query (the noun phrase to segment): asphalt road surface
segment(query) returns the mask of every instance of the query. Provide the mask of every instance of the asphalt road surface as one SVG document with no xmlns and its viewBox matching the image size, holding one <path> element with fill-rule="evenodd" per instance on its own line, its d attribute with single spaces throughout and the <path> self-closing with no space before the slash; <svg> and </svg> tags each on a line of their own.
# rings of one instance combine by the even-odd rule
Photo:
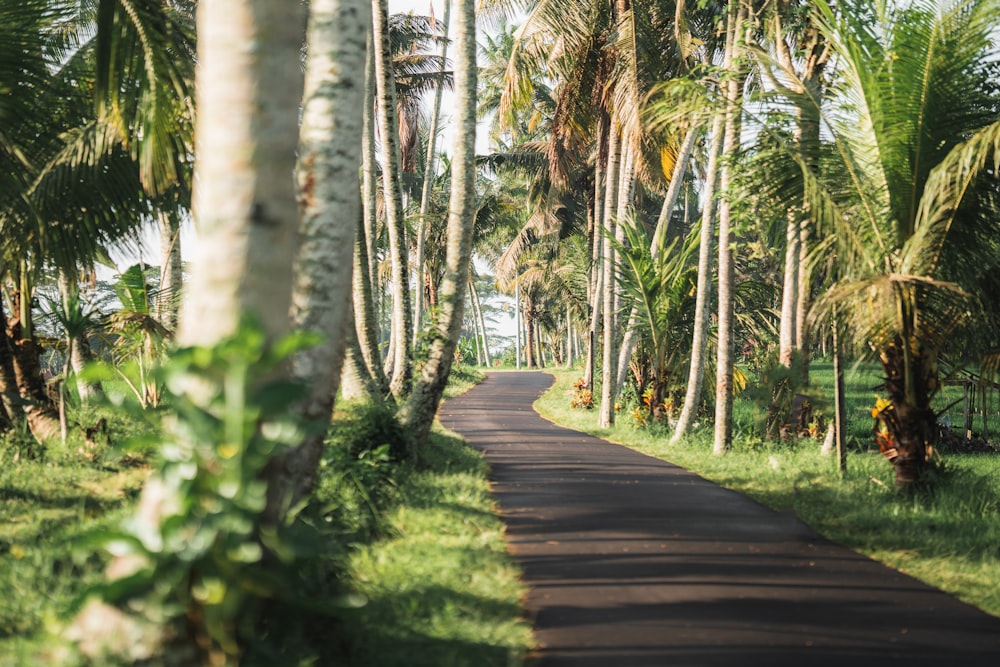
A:
<svg viewBox="0 0 1000 667">
<path fill-rule="evenodd" d="M 651 666 L 870 666 L 887 664 L 1000 667 L 1000 621 L 939 591 L 822 538 L 789 514 L 777 513 L 676 466 L 545 421 L 532 410 L 532 403 L 553 381 L 541 372 L 490 373 L 484 383 L 441 406 L 441 421 L 484 453 L 492 466 L 491 483 L 506 525 L 509 549 L 522 568 L 529 591 L 525 602 L 535 629 L 540 664 L 544 667 Z"/>
</svg>

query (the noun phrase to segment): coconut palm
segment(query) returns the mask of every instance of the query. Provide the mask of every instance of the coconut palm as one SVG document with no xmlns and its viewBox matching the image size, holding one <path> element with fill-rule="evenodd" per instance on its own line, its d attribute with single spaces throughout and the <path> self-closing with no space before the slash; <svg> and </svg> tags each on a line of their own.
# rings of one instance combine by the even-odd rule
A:
<svg viewBox="0 0 1000 667">
<path fill-rule="evenodd" d="M 1000 4 L 992 0 L 920 0 L 899 5 L 885 1 L 829 4 L 818 0 L 816 21 L 836 53 L 841 75 L 832 92 L 836 95 L 822 115 L 832 138 L 830 158 L 819 178 L 802 162 L 810 206 L 826 236 L 817 253 L 835 253 L 840 277 L 813 307 L 816 319 L 839 315 L 851 333 L 849 338 L 869 347 L 884 367 L 886 400 L 874 412 L 881 424 L 880 445 L 895 467 L 897 485 L 907 487 L 921 477 L 938 432 L 931 401 L 940 389 L 939 365 L 944 354 L 969 354 L 969 341 L 983 338 L 981 327 L 989 328 L 996 305 L 998 186 L 994 178 L 1000 146 L 1000 114 L 996 89 L 996 26 L 1000 20 Z"/>
<path fill-rule="evenodd" d="M 415 443 L 419 446 L 426 440 L 446 384 L 462 324 L 465 293 L 469 278 L 472 252 L 476 170 L 475 166 L 476 100 L 477 84 L 475 6 L 474 0 L 457 0 L 455 7 L 456 47 L 456 73 L 455 82 L 457 95 L 455 121 L 458 129 L 452 154 L 452 174 L 448 224 L 447 267 L 441 290 L 441 313 L 427 361 L 409 399 L 401 411 L 402 420 L 412 431 Z"/>
</svg>

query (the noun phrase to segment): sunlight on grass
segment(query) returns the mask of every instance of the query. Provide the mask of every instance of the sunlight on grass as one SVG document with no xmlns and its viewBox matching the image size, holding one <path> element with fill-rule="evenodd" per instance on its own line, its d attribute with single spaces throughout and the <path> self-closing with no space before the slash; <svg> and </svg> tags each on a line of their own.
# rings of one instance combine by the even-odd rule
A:
<svg viewBox="0 0 1000 667">
<path fill-rule="evenodd" d="M 485 462 L 456 437 L 435 432 L 425 455 L 430 460 L 429 469 L 416 469 L 405 473 L 398 481 L 399 504 L 387 513 L 388 537 L 360 547 L 349 559 L 348 572 L 358 591 L 369 601 L 349 623 L 360 631 L 350 632 L 352 664 L 376 666 L 405 664 L 414 666 L 485 665 L 520 665 L 532 644 L 530 627 L 521 616 L 519 572 L 506 552 L 501 521 L 496 517 L 485 476 Z"/>
</svg>

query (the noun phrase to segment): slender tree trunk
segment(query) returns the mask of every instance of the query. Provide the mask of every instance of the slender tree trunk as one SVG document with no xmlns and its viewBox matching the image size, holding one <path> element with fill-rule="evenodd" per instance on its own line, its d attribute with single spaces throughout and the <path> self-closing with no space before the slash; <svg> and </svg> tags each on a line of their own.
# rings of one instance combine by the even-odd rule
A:
<svg viewBox="0 0 1000 667">
<path fill-rule="evenodd" d="M 472 250 L 476 176 L 475 159 L 477 85 L 475 0 L 456 0 L 456 52 L 455 75 L 456 105 L 454 121 L 458 129 L 453 150 L 451 192 L 449 211 L 445 275 L 440 288 L 440 322 L 430 349 L 430 354 L 412 394 L 401 413 L 402 420 L 412 434 L 417 447 L 423 446 L 429 432 L 448 378 L 463 320 L 464 291 L 469 279 Z"/>
<path fill-rule="evenodd" d="M 846 430 L 847 419 L 846 414 L 846 400 L 842 351 L 840 341 L 840 327 L 839 318 L 835 315 L 832 327 L 833 349 L 833 360 L 835 384 L 834 391 L 834 431 L 838 465 L 838 471 L 843 475 L 847 469 Z"/>
<path fill-rule="evenodd" d="M 412 374 L 411 346 L 412 314 L 410 303 L 408 256 L 404 223 L 395 85 L 389 39 L 387 0 L 372 0 L 374 32 L 376 82 L 378 90 L 378 109 L 379 127 L 382 149 L 382 176 L 387 228 L 389 237 L 392 278 L 392 321 L 393 331 L 391 392 L 398 398 L 408 393 Z"/>
<path fill-rule="evenodd" d="M 604 326 L 603 331 L 602 384 L 598 423 L 599 427 L 609 427 L 614 421 L 613 400 L 612 396 L 614 380 L 617 336 L 614 307 L 615 277 L 617 271 L 614 248 L 606 241 L 603 245 L 603 286 L 602 305 Z M 621 152 L 621 133 L 612 123 L 609 140 L 606 180 L 606 189 L 603 218 L 603 228 L 606 238 L 614 238 L 620 186 Z"/>
<path fill-rule="evenodd" d="M 595 183 L 592 224 L 593 229 L 592 242 L 590 296 L 591 317 L 587 345 L 587 356 L 585 366 L 584 387 L 593 391 L 596 371 L 596 360 L 598 352 L 598 339 L 601 330 L 603 287 L 603 253 L 604 241 L 602 232 L 604 217 L 605 185 L 605 170 L 607 157 L 608 133 L 608 120 L 602 116 L 599 122 L 597 131 L 598 155 L 595 165 Z"/>
<path fill-rule="evenodd" d="M 377 388 L 378 392 L 383 395 L 388 393 L 388 379 L 384 373 L 381 356 L 378 347 L 377 319 L 372 285 L 369 281 L 370 275 L 368 269 L 370 262 L 364 220 L 359 218 L 354 248 L 353 279 L 353 294 L 355 338 L 358 342 L 357 360 L 366 368 L 366 375 Z"/>
<path fill-rule="evenodd" d="M 526 310 L 524 318 L 525 338 L 525 365 L 528 369 L 532 369 L 538 366 L 536 359 L 535 347 L 535 318 L 530 312 Z"/>
<path fill-rule="evenodd" d="M 787 367 L 791 366 L 795 348 L 797 327 L 796 322 L 797 305 L 799 288 L 798 280 L 799 274 L 800 210 L 794 209 L 787 214 L 785 261 L 783 279 L 781 310 L 779 328 L 779 363 Z"/>
<path fill-rule="evenodd" d="M 199 251 L 181 313 L 177 338 L 180 346 L 211 346 L 235 333 L 246 315 L 254 318 L 272 342 L 288 332 L 292 284 L 292 267 L 298 245 L 298 213 L 294 175 L 300 106 L 303 90 L 300 56 L 305 39 L 305 4 L 257 0 L 202 0 L 197 9 L 198 46 L 196 148 L 193 208 L 199 240 Z M 170 507 L 163 479 L 153 475 L 145 485 L 136 510 L 137 520 L 158 525 Z M 233 655 L 195 628 L 201 649 L 215 665 Z M 107 571 L 111 578 L 129 577 L 142 564 L 119 557 Z M 206 404 L 221 387 L 202 386 L 191 388 Z M 121 635 L 122 622 L 104 623 L 100 627 L 104 636 Z M 79 623 L 91 628 L 96 625 L 85 610 Z M 173 434 L 181 443 L 190 438 L 181 428 Z M 286 366 L 274 372 L 278 377 L 290 372 Z"/>
<path fill-rule="evenodd" d="M 157 222 L 159 234 L 161 263 L 160 272 L 160 283 L 156 301 L 156 318 L 168 331 L 176 331 L 183 277 L 183 271 L 181 251 L 180 224 L 174 212 L 159 211 L 157 215 Z"/>
<path fill-rule="evenodd" d="M 299 5 L 245 0 L 218 0 L 200 3 L 198 10 L 199 59 L 196 140 L 197 162 L 193 205 L 198 235 L 198 261 L 193 267 L 188 293 L 182 308 L 178 336 L 180 345 L 210 345 L 236 331 L 242 314 L 254 314 L 270 337 L 278 337 L 288 331 L 293 259 L 298 245 L 298 210 L 293 176 L 303 84 L 299 54 L 304 40 L 304 15 Z"/>
<path fill-rule="evenodd" d="M 366 60 L 366 68 L 362 136 L 362 169 L 363 239 L 365 246 L 367 262 L 363 268 L 368 272 L 368 280 L 371 290 L 371 312 L 376 341 L 376 350 L 379 337 L 379 322 L 377 316 L 380 312 L 380 284 L 378 270 L 377 241 L 377 196 L 375 122 L 375 104 L 376 88 L 374 34 L 371 24 L 368 29 Z"/>
<path fill-rule="evenodd" d="M 324 341 L 300 352 L 293 358 L 292 375 L 310 390 L 300 409 L 304 418 L 317 424 L 330 422 L 353 314 L 351 298 L 354 247 L 358 220 L 362 215 L 359 195 L 366 30 L 371 18 L 369 0 L 311 0 L 308 31 L 308 48 L 299 149 L 298 176 L 302 242 L 296 258 L 291 313 L 295 328 L 322 333 Z M 310 435 L 276 462 L 276 478 L 270 487 L 272 506 L 280 513 L 297 504 L 312 490 L 326 434 L 324 429 Z"/>
<path fill-rule="evenodd" d="M 723 162 L 720 175 L 720 190 L 723 194 L 719 204 L 718 291 L 718 328 L 716 376 L 716 396 L 713 452 L 717 455 L 725 453 L 732 445 L 733 380 L 734 332 L 733 328 L 734 308 L 733 284 L 734 278 L 734 262 L 732 254 L 731 209 L 729 190 L 732 178 L 732 165 L 739 148 L 744 77 L 736 68 L 744 9 L 742 3 L 731 2 L 728 9 L 727 51 L 723 69 L 730 75 L 726 82 L 726 119 L 723 149 Z"/>
<path fill-rule="evenodd" d="M 706 178 L 700 237 L 699 260 L 691 358 L 686 392 L 683 406 L 670 442 L 676 443 L 685 435 L 692 425 L 700 405 L 704 378 L 709 309 L 708 304 L 711 287 L 711 262 L 714 220 L 714 214 L 719 157 L 724 137 L 724 113 L 715 114 L 712 127 Z"/>
<path fill-rule="evenodd" d="M 483 354 L 483 361 L 487 367 L 491 365 L 491 358 L 489 352 L 488 337 L 485 325 L 485 320 L 482 311 L 481 302 L 474 281 L 470 279 L 469 285 L 470 297 L 470 302 L 473 308 L 473 315 L 477 336 L 480 340 Z"/>
<path fill-rule="evenodd" d="M 416 346 L 422 324 L 424 283 L 424 268 L 425 240 L 431 191 L 436 172 L 436 145 L 445 72 L 448 42 L 448 33 L 451 10 L 451 0 L 445 0 L 445 5 L 439 55 L 441 60 L 437 83 L 435 90 L 427 144 L 427 151 L 418 222 L 415 263 L 416 287 L 414 298 L 414 320 L 413 345 Z"/>
<path fill-rule="evenodd" d="M 515 282 L 515 318 L 516 340 L 515 350 L 516 360 L 516 368 L 520 370 L 522 363 L 522 346 L 523 342 L 522 333 L 522 316 L 520 292 L 520 282 Z"/>
</svg>

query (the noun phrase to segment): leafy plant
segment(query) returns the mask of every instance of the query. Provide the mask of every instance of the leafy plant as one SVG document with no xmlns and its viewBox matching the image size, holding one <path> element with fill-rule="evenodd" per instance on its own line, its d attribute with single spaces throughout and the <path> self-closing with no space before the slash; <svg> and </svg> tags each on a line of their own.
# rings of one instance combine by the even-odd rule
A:
<svg viewBox="0 0 1000 667">
<path fill-rule="evenodd" d="M 300 442 L 310 426 L 297 417 L 292 407 L 305 396 L 306 388 L 276 376 L 275 370 L 291 354 L 314 340 L 306 334 L 291 335 L 270 346 L 258 327 L 245 323 L 237 333 L 214 346 L 179 349 L 155 374 L 169 396 L 172 413 L 159 443 L 160 467 L 145 488 L 137 514 L 117 529 L 98 536 L 116 560 L 111 571 L 118 576 L 94 592 L 106 601 L 114 603 L 150 623 L 168 627 L 177 641 L 194 646 L 206 664 L 235 664 L 258 622 L 261 600 L 289 598 L 293 589 L 279 564 L 289 564 L 307 551 L 305 541 L 297 539 L 287 524 L 267 525 L 261 517 L 267 503 L 267 487 L 262 475 L 268 463 L 277 453 Z"/>
</svg>

